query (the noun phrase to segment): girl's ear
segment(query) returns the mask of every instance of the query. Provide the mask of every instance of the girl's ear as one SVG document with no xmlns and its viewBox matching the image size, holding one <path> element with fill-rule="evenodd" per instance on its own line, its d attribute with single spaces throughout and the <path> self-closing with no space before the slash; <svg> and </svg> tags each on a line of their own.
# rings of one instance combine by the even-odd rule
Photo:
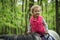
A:
<svg viewBox="0 0 60 40">
<path fill-rule="evenodd" d="M 42 14 L 42 10 L 41 9 L 40 14 Z"/>
</svg>

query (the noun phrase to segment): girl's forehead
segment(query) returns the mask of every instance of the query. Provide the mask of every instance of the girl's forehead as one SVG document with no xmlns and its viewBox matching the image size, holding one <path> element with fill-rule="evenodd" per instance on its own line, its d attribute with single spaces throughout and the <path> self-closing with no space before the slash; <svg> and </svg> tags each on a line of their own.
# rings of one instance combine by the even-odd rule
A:
<svg viewBox="0 0 60 40">
<path fill-rule="evenodd" d="M 34 10 L 42 10 L 39 8 L 34 8 Z"/>
</svg>

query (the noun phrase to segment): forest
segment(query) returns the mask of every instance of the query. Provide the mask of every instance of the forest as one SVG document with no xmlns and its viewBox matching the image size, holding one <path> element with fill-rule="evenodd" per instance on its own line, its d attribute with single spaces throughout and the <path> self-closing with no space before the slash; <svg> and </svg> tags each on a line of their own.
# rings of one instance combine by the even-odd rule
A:
<svg viewBox="0 0 60 40">
<path fill-rule="evenodd" d="M 48 25 L 49 30 L 53 30 L 56 31 L 60 36 L 60 0 L 0 0 L 0 35 L 6 34 L 10 34 L 8 35 L 13 34 L 18 34 L 16 35 L 21 34 L 25 34 L 27 32 L 27 28 L 29 25 L 29 20 L 31 16 L 30 8 L 34 5 L 38 5 L 42 7 L 42 14 L 41 14 L 44 18 L 46 21 Z"/>
</svg>

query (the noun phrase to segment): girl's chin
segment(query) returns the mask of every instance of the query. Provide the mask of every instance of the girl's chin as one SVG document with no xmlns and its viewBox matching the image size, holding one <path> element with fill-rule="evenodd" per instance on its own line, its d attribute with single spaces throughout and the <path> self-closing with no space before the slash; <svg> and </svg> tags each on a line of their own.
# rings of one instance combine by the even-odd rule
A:
<svg viewBox="0 0 60 40">
<path fill-rule="evenodd" d="M 38 14 L 37 17 L 39 16 Z"/>
<path fill-rule="evenodd" d="M 37 17 L 40 15 L 36 16 Z"/>
</svg>

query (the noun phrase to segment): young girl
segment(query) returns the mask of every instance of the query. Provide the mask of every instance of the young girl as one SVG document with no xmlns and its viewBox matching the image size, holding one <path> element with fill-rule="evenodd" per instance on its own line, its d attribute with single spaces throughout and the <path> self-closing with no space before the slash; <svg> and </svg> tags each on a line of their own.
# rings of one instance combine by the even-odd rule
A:
<svg viewBox="0 0 60 40">
<path fill-rule="evenodd" d="M 48 26 L 43 17 L 44 16 L 41 16 L 42 9 L 41 8 L 39 5 L 35 5 L 31 7 L 31 11 L 32 15 L 30 19 L 30 26 L 28 28 L 28 33 L 33 32 L 37 33 L 41 35 L 45 35 L 48 34 Z"/>
</svg>

